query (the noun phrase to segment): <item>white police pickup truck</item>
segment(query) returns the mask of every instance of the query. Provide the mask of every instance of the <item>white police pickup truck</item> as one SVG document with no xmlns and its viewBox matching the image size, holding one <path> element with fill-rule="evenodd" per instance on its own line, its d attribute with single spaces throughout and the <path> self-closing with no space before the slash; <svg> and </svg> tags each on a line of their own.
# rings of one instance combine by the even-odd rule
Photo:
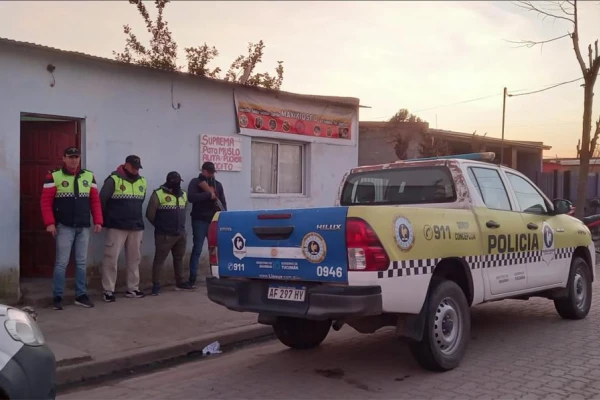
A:
<svg viewBox="0 0 600 400">
<path fill-rule="evenodd" d="M 362 333 L 371 333 L 385 326 L 394 326 L 398 335 L 409 339 L 412 354 L 426 369 L 447 370 L 457 367 L 466 350 L 470 335 L 470 306 L 510 298 L 526 299 L 535 296 L 551 299 L 561 317 L 568 319 L 585 319 L 591 306 L 595 251 L 590 232 L 582 222 L 568 215 L 569 207 L 565 200 L 551 201 L 526 177 L 517 171 L 485 162 L 494 158 L 494 153 L 477 154 L 403 161 L 382 165 L 355 168 L 345 175 L 340 188 L 338 206 L 321 208 L 222 212 L 216 214 L 210 226 L 208 240 L 212 277 L 207 278 L 208 297 L 214 302 L 236 311 L 257 313 L 259 322 L 272 325 L 279 340 L 289 347 L 303 349 L 318 346 L 327 336 L 331 326 L 338 331 L 345 323 Z"/>
</svg>

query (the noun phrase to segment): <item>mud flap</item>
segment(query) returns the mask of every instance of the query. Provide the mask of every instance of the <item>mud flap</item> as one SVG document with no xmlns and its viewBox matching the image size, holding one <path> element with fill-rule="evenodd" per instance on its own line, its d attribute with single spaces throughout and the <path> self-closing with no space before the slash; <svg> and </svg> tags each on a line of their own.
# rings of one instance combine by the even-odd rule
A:
<svg viewBox="0 0 600 400">
<path fill-rule="evenodd" d="M 423 334 L 424 334 L 427 315 L 427 307 L 430 296 L 430 289 L 428 291 L 421 310 L 418 314 L 406 314 L 398 317 L 396 328 L 396 335 L 403 338 L 413 340 L 419 342 L 423 339 Z"/>
</svg>

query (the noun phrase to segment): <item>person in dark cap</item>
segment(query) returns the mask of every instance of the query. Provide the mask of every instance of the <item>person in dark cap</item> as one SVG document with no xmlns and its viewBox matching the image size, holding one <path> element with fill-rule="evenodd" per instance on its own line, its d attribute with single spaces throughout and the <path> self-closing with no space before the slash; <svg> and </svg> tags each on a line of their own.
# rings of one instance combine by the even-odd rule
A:
<svg viewBox="0 0 600 400">
<path fill-rule="evenodd" d="M 190 285 L 183 277 L 183 260 L 187 245 L 187 238 L 185 229 L 186 217 L 187 194 L 181 187 L 182 178 L 178 172 L 174 171 L 168 173 L 164 184 L 153 192 L 146 210 L 146 217 L 154 227 L 155 251 L 152 273 L 153 279 L 152 295 L 159 295 L 162 268 L 170 252 L 172 254 L 176 286 L 176 290 L 188 290 L 192 289 Z"/>
<path fill-rule="evenodd" d="M 193 240 L 193 246 L 190 261 L 189 269 L 190 269 L 189 283 L 194 289 L 196 283 L 198 272 L 199 262 L 203 246 L 208 234 L 208 229 L 213 217 L 217 211 L 226 211 L 227 207 L 224 191 L 222 184 L 215 179 L 215 165 L 211 162 L 204 162 L 201 168 L 201 172 L 198 177 L 191 180 L 188 187 L 188 198 L 192 206 L 191 216 Z M 209 190 L 203 189 L 204 184 L 208 184 Z"/>
<path fill-rule="evenodd" d="M 102 281 L 104 302 L 112 302 L 116 300 L 114 294 L 117 275 L 117 263 L 121 250 L 125 246 L 127 273 L 127 288 L 126 297 L 133 298 L 145 297 L 139 289 L 139 266 L 141 259 L 141 253 L 140 249 L 144 230 L 143 209 L 142 209 L 147 189 L 147 180 L 138 173 L 142 166 L 140 156 L 130 155 L 126 159 L 124 164 L 119 166 L 105 181 L 100 193 L 105 225 L 107 231 L 102 269 Z"/>
<path fill-rule="evenodd" d="M 73 247 L 76 266 L 76 295 L 75 304 L 88 308 L 95 306 L 87 295 L 86 285 L 87 257 L 90 225 L 90 213 L 93 217 L 95 234 L 102 230 L 103 218 L 96 182 L 93 173 L 80 167 L 81 157 L 80 150 L 75 147 L 65 148 L 63 159 L 63 166 L 48 173 L 44 182 L 41 199 L 41 207 L 42 215 L 46 229 L 56 240 L 56 257 L 53 275 L 54 310 L 63 310 L 62 298 L 65 284 L 65 274 Z"/>
</svg>

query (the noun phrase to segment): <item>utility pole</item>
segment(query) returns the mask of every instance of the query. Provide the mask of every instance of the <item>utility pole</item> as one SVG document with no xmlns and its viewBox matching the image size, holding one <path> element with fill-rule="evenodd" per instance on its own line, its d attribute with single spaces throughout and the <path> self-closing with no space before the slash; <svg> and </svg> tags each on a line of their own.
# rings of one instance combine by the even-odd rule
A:
<svg viewBox="0 0 600 400">
<path fill-rule="evenodd" d="M 504 140 L 505 124 L 506 104 L 507 93 L 507 89 L 508 88 L 504 87 L 503 96 L 503 100 L 502 121 L 502 134 L 501 151 L 501 155 L 500 162 L 501 166 L 503 164 L 504 154 Z"/>
</svg>

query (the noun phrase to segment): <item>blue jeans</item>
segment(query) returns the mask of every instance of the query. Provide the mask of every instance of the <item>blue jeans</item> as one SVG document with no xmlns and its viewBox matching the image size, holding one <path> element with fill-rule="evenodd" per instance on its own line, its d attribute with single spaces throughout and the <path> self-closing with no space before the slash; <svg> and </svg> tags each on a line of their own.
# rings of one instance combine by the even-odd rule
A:
<svg viewBox="0 0 600 400">
<path fill-rule="evenodd" d="M 189 283 L 191 284 L 195 284 L 197 279 L 200 258 L 205 239 L 207 239 L 208 232 L 210 223 L 198 220 L 192 220 L 193 246 L 191 255 L 189 268 L 190 272 Z"/>
<path fill-rule="evenodd" d="M 87 257 L 88 247 L 90 232 L 90 228 L 77 228 L 69 227 L 58 223 L 57 228 L 56 245 L 56 257 L 53 275 L 53 293 L 54 297 L 62 297 L 64 292 L 66 270 L 70 257 L 73 245 L 75 247 L 74 252 L 76 267 L 76 297 L 86 294 L 86 279 Z"/>
</svg>

